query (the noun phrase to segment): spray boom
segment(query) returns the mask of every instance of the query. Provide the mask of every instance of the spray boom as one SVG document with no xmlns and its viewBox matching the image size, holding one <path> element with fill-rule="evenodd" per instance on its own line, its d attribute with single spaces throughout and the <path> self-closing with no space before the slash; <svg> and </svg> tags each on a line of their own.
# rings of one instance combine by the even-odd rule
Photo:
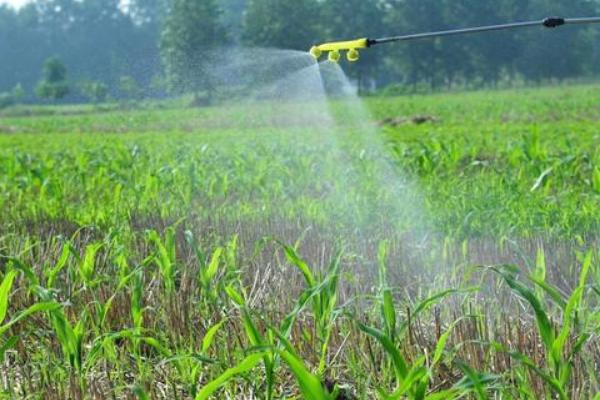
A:
<svg viewBox="0 0 600 400">
<path fill-rule="evenodd" d="M 319 59 L 323 52 L 328 52 L 328 57 L 330 61 L 337 62 L 340 58 L 340 51 L 347 51 L 347 59 L 351 62 L 358 61 L 359 57 L 358 49 L 363 49 L 370 46 L 368 38 L 358 39 L 349 41 L 333 42 L 313 46 L 310 50 L 310 54 L 317 59 Z"/>
<path fill-rule="evenodd" d="M 328 52 L 328 59 L 333 62 L 338 62 L 341 57 L 340 51 L 347 51 L 347 61 L 354 62 L 359 60 L 359 49 L 364 49 L 375 45 L 400 41 L 407 41 L 430 38 L 460 35 L 492 31 L 496 31 L 513 29 L 536 26 L 542 26 L 548 28 L 556 28 L 563 25 L 588 24 L 600 23 L 600 17 L 576 18 L 551 17 L 541 20 L 531 21 L 476 27 L 441 31 L 397 36 L 374 39 L 363 38 L 349 41 L 333 42 L 316 45 L 310 49 L 310 53 L 315 59 L 319 59 L 324 52 Z"/>
</svg>

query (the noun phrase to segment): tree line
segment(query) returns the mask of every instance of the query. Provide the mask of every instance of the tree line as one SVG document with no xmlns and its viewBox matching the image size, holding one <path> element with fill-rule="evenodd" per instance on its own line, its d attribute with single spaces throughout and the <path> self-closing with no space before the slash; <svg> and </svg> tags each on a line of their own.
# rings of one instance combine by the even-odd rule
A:
<svg viewBox="0 0 600 400">
<path fill-rule="evenodd" d="M 215 89 L 203 69 L 208 68 L 206 53 L 225 46 L 271 47 L 306 51 L 312 44 L 330 40 L 374 37 L 541 18 L 552 15 L 569 16 L 588 16 L 600 13 L 600 0 L 397 0 L 131 0 L 125 3 L 118 0 L 34 0 L 18 10 L 0 5 L 0 104 L 26 100 L 67 98 L 71 101 L 103 101 L 107 98 L 126 98 L 159 97 L 186 91 L 209 94 Z M 360 63 L 343 66 L 362 88 L 393 86 L 402 90 L 430 90 L 461 86 L 484 87 L 513 82 L 540 82 L 600 75 L 600 31 L 598 27 L 569 26 L 554 30 L 532 29 L 429 40 L 376 47 L 364 52 Z"/>
</svg>

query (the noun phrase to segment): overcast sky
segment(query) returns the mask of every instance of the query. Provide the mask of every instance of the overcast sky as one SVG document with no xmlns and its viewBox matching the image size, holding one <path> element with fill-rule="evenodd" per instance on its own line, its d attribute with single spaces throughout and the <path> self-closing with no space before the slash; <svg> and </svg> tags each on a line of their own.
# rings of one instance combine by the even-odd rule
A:
<svg viewBox="0 0 600 400">
<path fill-rule="evenodd" d="M 0 4 L 8 4 L 17 7 L 19 7 L 28 2 L 30 0 L 0 0 Z"/>
<path fill-rule="evenodd" d="M 19 7 L 31 1 L 32 0 L 0 0 L 0 5 L 7 4 L 18 8 Z M 128 0 L 121 0 L 121 6 L 126 7 L 128 3 Z"/>
</svg>

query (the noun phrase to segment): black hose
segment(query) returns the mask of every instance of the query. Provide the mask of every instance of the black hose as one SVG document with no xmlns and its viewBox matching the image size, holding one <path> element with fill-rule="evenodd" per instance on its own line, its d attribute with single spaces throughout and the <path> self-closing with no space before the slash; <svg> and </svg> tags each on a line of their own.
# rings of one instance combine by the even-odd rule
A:
<svg viewBox="0 0 600 400">
<path fill-rule="evenodd" d="M 368 39 L 369 46 L 379 44 L 400 41 L 405 41 L 439 37 L 451 36 L 490 31 L 496 31 L 538 26 L 543 26 L 549 28 L 555 28 L 563 25 L 572 24 L 589 24 L 600 23 L 600 17 L 578 18 L 573 18 L 569 19 L 558 17 L 550 17 L 542 20 L 521 22 L 505 24 L 485 26 L 476 27 L 441 31 L 406 35 L 382 38 L 378 39 Z"/>
</svg>

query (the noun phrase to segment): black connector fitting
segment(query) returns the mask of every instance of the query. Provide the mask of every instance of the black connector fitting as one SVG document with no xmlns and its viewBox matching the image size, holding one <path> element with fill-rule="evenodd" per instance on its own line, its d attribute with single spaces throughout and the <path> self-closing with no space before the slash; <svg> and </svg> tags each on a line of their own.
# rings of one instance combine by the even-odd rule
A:
<svg viewBox="0 0 600 400">
<path fill-rule="evenodd" d="M 565 25 L 566 22 L 564 18 L 558 17 L 548 17 L 550 18 L 546 18 L 543 22 L 543 25 L 548 28 L 555 28 L 560 26 Z"/>
</svg>

